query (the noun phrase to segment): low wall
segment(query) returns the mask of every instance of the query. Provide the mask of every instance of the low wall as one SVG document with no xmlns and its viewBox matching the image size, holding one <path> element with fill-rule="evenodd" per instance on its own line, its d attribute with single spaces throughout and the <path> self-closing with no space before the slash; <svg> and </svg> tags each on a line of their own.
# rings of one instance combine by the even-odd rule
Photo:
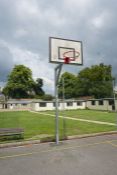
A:
<svg viewBox="0 0 117 175">
<path fill-rule="evenodd" d="M 47 102 L 45 106 L 42 107 L 40 104 L 41 103 L 36 102 L 34 103 L 32 103 L 32 108 L 31 106 L 32 110 L 39 111 L 51 110 L 55 110 L 55 103 L 51 102 Z M 73 110 L 78 109 L 85 109 L 85 102 L 82 102 L 82 105 L 80 106 L 77 105 L 77 102 L 70 102 L 73 104 L 68 106 L 67 103 L 69 102 L 64 102 L 66 103 L 59 103 L 59 110 L 64 110 L 62 109 L 66 110 L 64 109 L 68 110 L 71 109 L 69 110 L 75 109 Z"/>
</svg>

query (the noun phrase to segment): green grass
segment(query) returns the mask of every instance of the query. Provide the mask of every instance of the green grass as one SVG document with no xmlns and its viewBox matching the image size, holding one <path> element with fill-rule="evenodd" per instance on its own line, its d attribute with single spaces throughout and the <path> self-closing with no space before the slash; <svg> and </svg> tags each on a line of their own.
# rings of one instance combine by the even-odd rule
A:
<svg viewBox="0 0 117 175">
<path fill-rule="evenodd" d="M 54 134 L 54 118 L 52 117 L 45 116 L 31 113 L 29 112 L 1 112 L 0 115 L 0 128 L 14 128 L 19 127 L 24 128 L 25 132 L 24 137 L 27 138 L 32 137 L 36 135 L 45 134 Z"/>
<path fill-rule="evenodd" d="M 105 122 L 116 123 L 117 119 L 117 114 L 115 113 L 103 111 L 87 110 L 67 110 L 65 111 L 60 111 L 59 114 L 63 116 L 75 118 L 85 119 L 90 120 L 101 121 Z M 48 111 L 47 113 L 53 114 L 56 112 L 52 111 Z"/>
<path fill-rule="evenodd" d="M 53 135 L 54 137 L 55 129 L 55 117 L 51 116 L 44 115 L 36 113 L 26 112 L 0 112 L 0 128 L 15 128 L 17 127 L 24 128 L 24 139 L 33 139 L 43 137 L 43 135 Z M 84 134 L 95 133 L 99 132 L 112 131 L 116 129 L 116 127 L 114 126 L 102 125 L 84 122 L 75 121 L 66 119 L 65 121 L 66 123 L 66 134 L 69 135 L 75 135 Z M 73 110 L 71 111 L 65 111 L 65 116 L 88 119 L 102 121 L 113 122 L 114 124 L 116 116 L 114 113 L 108 113 L 95 111 L 87 110 Z M 63 123 L 63 119 L 61 118 L 59 118 L 59 124 L 60 136 L 62 137 L 64 134 Z M 49 111 L 45 113 L 51 114 L 49 113 L 54 113 L 54 111 L 52 112 Z M 64 114 L 61 111 L 60 115 Z"/>
</svg>

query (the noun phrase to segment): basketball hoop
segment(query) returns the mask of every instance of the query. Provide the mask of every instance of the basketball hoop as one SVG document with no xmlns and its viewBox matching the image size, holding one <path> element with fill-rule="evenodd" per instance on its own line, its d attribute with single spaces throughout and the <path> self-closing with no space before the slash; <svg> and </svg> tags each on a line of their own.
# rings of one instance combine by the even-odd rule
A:
<svg viewBox="0 0 117 175">
<path fill-rule="evenodd" d="M 80 55 L 80 53 L 76 51 L 68 51 L 63 53 L 64 62 L 65 64 L 69 64 L 71 60 L 72 61 L 75 61 L 77 57 L 78 58 Z"/>
</svg>

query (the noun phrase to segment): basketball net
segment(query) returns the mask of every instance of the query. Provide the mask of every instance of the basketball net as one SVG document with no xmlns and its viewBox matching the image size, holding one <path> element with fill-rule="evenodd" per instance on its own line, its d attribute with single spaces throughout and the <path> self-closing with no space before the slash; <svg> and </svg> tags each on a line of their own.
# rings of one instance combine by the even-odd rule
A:
<svg viewBox="0 0 117 175">
<path fill-rule="evenodd" d="M 70 62 L 70 58 L 69 57 L 65 57 L 64 59 L 64 63 L 67 64 L 71 63 Z"/>
</svg>

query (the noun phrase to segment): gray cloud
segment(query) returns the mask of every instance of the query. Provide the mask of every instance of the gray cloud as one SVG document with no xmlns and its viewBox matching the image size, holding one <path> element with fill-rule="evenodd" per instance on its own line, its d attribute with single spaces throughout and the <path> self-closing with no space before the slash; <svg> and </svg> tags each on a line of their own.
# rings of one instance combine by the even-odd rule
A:
<svg viewBox="0 0 117 175">
<path fill-rule="evenodd" d="M 9 50 L 5 46 L 1 46 L 0 44 L 0 82 L 5 82 L 9 73 L 9 70 L 10 72 L 13 66 L 13 59 L 11 54 Z"/>
<path fill-rule="evenodd" d="M 54 75 L 52 74 L 54 66 L 48 63 L 48 36 L 54 36 L 66 38 L 83 41 L 84 59 L 84 67 L 63 66 L 65 70 L 77 73 L 78 71 L 87 66 L 94 64 L 98 64 L 102 62 L 106 64 L 111 64 L 113 69 L 113 75 L 117 76 L 117 71 L 116 67 L 117 63 L 117 53 L 116 49 L 117 41 L 117 26 L 116 22 L 117 12 L 117 4 L 116 0 L 106 1 L 108 0 L 61 0 L 57 1 L 51 0 L 45 0 L 41 1 L 35 0 L 0 0 L 0 39 L 4 41 L 6 44 L 4 48 L 0 49 L 0 72 L 2 76 L 0 78 L 0 82 L 4 79 L 14 64 L 20 63 L 28 65 L 34 71 L 34 75 L 44 77 L 46 78 L 46 83 L 50 80 L 52 83 Z M 46 72 L 41 69 L 38 70 L 39 65 L 43 66 L 46 65 Z M 5 60 L 2 58 L 7 58 L 7 64 L 5 64 Z"/>
</svg>

